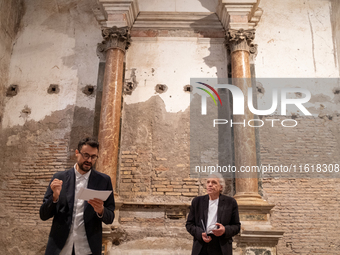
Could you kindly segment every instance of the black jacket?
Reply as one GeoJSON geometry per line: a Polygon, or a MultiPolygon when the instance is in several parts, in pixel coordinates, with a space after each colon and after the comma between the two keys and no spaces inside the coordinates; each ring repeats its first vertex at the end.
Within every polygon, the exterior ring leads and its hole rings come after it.
{"type": "MultiPolygon", "coordinates": [[[[75,192],[75,178],[74,167],[72,169],[54,174],[51,181],[56,178],[63,181],[61,192],[57,203],[53,203],[53,192],[49,185],[45,194],[40,210],[40,218],[45,221],[54,216],[45,254],[48,255],[58,255],[64,246],[68,237],[72,222],[72,218],[75,192]]],[[[104,203],[104,210],[103,217],[99,218],[91,205],[89,205],[85,200],[84,209],[84,223],[88,242],[93,255],[100,255],[102,247],[102,221],[106,224],[112,224],[114,217],[114,212],[115,206],[113,192],[104,203]]],[[[112,190],[111,180],[109,176],[92,169],[89,178],[87,187],[90,189],[101,190],[112,190]]]]}
{"type": "MultiPolygon", "coordinates": [[[[236,201],[234,198],[222,195],[220,195],[219,200],[217,216],[217,223],[222,224],[225,228],[225,232],[222,236],[218,237],[219,242],[223,255],[232,255],[232,237],[239,233],[241,224],[239,220],[238,206],[236,201]]],[[[194,238],[193,246],[192,251],[192,255],[198,255],[202,248],[205,243],[202,238],[203,229],[201,221],[202,219],[206,227],[207,223],[208,212],[209,202],[209,196],[205,195],[194,198],[191,205],[190,210],[186,224],[186,229],[194,238]]]]}

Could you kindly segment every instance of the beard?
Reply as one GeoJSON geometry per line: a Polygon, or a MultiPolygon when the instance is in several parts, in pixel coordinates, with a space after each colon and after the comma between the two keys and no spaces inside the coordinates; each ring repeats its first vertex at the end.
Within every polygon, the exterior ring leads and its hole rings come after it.
{"type": "Polygon", "coordinates": [[[86,172],[90,171],[92,168],[92,163],[88,162],[84,161],[86,162],[84,162],[80,164],[78,163],[79,168],[83,171],[86,172]]]}

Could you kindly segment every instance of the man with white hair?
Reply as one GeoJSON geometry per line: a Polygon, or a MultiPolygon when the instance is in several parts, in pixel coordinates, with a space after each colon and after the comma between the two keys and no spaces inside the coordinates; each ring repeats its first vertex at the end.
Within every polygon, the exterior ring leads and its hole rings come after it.
{"type": "Polygon", "coordinates": [[[186,225],[186,229],[194,238],[192,251],[192,255],[232,255],[232,237],[239,233],[241,224],[239,220],[238,206],[235,199],[221,194],[225,186],[225,181],[220,173],[213,173],[208,176],[206,183],[207,195],[194,198],[192,202],[186,225]]]}

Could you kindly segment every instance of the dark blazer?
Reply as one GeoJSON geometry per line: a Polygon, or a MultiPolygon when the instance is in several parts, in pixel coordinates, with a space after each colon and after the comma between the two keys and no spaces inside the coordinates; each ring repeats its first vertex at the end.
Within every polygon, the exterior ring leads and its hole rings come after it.
{"type": "MultiPolygon", "coordinates": [[[[240,226],[241,224],[239,220],[238,206],[236,201],[234,198],[222,195],[220,195],[219,200],[217,216],[217,223],[221,223],[225,228],[225,232],[222,236],[218,237],[219,242],[223,255],[232,255],[232,237],[240,232],[240,226]]],[[[202,225],[201,220],[203,220],[205,227],[207,222],[209,202],[209,196],[205,195],[194,198],[191,205],[190,210],[186,224],[186,229],[194,238],[193,246],[192,251],[192,255],[198,255],[202,248],[205,243],[202,238],[203,229],[202,225]]]]}
{"type": "MultiPolygon", "coordinates": [[[[74,167],[72,169],[54,174],[51,181],[56,178],[63,181],[61,192],[57,203],[53,203],[53,192],[49,185],[45,194],[40,210],[40,218],[45,221],[54,216],[45,254],[48,255],[58,255],[64,246],[68,237],[72,222],[72,218],[75,192],[75,178],[74,167]]],[[[112,224],[114,217],[114,212],[115,206],[113,192],[104,203],[104,210],[103,217],[99,218],[91,205],[90,206],[86,200],[84,206],[84,223],[88,242],[93,255],[100,255],[102,247],[102,221],[106,224],[112,224]]],[[[112,190],[111,180],[109,176],[92,169],[89,178],[87,187],[90,189],[101,190],[112,190]]]]}

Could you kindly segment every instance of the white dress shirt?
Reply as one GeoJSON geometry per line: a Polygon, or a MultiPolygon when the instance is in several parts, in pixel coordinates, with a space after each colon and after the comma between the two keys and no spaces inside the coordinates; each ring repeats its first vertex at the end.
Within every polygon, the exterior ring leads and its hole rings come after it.
{"type": "Polygon", "coordinates": [[[76,169],[76,164],[74,168],[76,180],[75,181],[75,194],[73,212],[72,219],[72,223],[69,235],[67,240],[60,254],[61,255],[71,255],[74,245],[75,255],[82,255],[93,254],[89,246],[86,234],[83,215],[84,213],[84,200],[78,199],[77,198],[78,193],[81,187],[87,188],[89,175],[90,177],[91,170],[83,175],[79,173],[76,169]]]}
{"type": "Polygon", "coordinates": [[[217,229],[216,222],[217,224],[217,214],[218,208],[219,198],[218,198],[214,200],[209,200],[208,216],[207,223],[207,232],[208,234],[213,233],[212,230],[217,229]]]}

